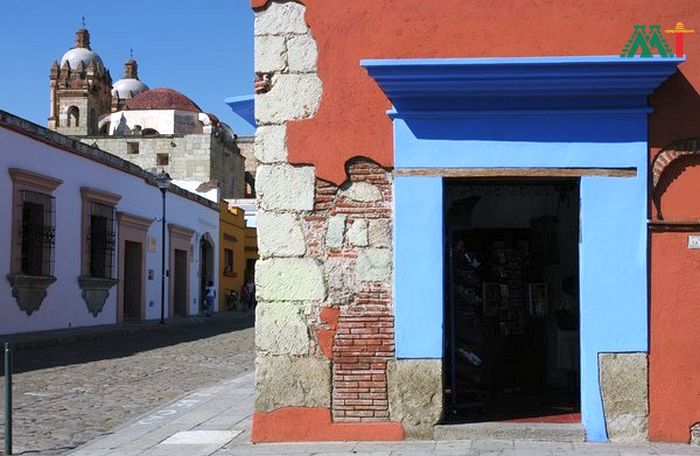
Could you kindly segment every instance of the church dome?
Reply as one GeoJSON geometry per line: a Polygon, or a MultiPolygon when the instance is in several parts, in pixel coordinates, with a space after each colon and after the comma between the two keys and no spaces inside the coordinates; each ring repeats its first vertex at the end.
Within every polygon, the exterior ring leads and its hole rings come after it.
{"type": "Polygon", "coordinates": [[[128,99],[136,96],[142,92],[149,90],[148,86],[139,80],[134,78],[124,78],[115,82],[112,87],[112,94],[117,96],[121,99],[128,99]]]}
{"type": "Polygon", "coordinates": [[[173,110],[186,111],[199,113],[203,111],[190,99],[181,93],[175,90],[167,88],[157,88],[144,91],[127,101],[125,108],[127,110],[173,110]]]}
{"type": "Polygon", "coordinates": [[[90,63],[94,62],[96,67],[104,69],[104,65],[99,55],[95,52],[87,48],[77,47],[69,50],[61,57],[60,65],[63,66],[65,62],[69,63],[71,68],[75,69],[82,60],[86,68],[90,63]]]}

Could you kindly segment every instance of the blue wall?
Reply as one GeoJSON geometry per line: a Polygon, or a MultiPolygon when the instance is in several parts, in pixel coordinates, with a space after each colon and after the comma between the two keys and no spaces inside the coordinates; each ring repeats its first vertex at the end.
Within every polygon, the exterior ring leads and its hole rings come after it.
{"type": "MultiPolygon", "coordinates": [[[[491,167],[577,167],[631,167],[637,169],[637,177],[582,177],[581,182],[581,237],[580,251],[582,418],[589,440],[599,441],[607,439],[602,408],[597,361],[598,352],[647,351],[647,244],[646,240],[647,178],[646,111],[620,113],[612,111],[538,114],[466,116],[462,118],[395,118],[395,168],[428,167],[470,168],[491,167]]],[[[397,356],[401,358],[442,358],[443,270],[442,186],[440,177],[397,177],[395,181],[395,289],[397,356]]]]}

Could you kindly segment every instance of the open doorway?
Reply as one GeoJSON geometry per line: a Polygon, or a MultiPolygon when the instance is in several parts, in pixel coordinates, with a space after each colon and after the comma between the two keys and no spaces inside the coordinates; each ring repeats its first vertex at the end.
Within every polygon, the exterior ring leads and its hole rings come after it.
{"type": "Polygon", "coordinates": [[[139,242],[125,241],[124,246],[124,293],[123,320],[139,320],[143,318],[142,313],[143,303],[142,288],[143,272],[142,268],[143,260],[143,244],[139,242]]]}
{"type": "Polygon", "coordinates": [[[174,275],[173,273],[174,313],[175,316],[188,316],[187,305],[188,300],[187,297],[188,293],[187,288],[187,276],[188,258],[187,251],[178,249],[174,249],[174,275]]]}
{"type": "Polygon", "coordinates": [[[200,239],[200,288],[199,292],[200,298],[200,310],[204,312],[206,309],[206,290],[209,281],[214,281],[213,264],[214,256],[213,247],[213,243],[209,240],[210,236],[206,235],[200,239]]]}
{"type": "Polygon", "coordinates": [[[579,221],[579,184],[577,180],[445,180],[445,333],[444,368],[445,420],[449,422],[472,422],[505,420],[547,422],[580,422],[578,261],[579,221]]]}

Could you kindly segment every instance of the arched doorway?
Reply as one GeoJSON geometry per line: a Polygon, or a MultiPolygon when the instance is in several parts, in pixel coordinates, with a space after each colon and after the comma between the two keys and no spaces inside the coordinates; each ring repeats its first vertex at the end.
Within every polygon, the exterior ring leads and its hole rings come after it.
{"type": "Polygon", "coordinates": [[[205,303],[205,291],[209,281],[214,281],[215,277],[214,272],[214,243],[210,233],[205,233],[200,240],[200,310],[206,310],[205,303]]]}

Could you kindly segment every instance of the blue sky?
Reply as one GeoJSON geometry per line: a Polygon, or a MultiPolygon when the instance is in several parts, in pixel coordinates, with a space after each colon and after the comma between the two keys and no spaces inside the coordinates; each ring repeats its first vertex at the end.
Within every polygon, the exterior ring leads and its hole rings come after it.
{"type": "Polygon", "coordinates": [[[209,0],[205,1],[163,0],[122,0],[115,2],[76,0],[65,1],[45,0],[3,0],[0,12],[0,53],[2,69],[0,76],[0,108],[45,126],[49,111],[49,69],[53,60],[58,60],[74,43],[74,37],[83,15],[91,35],[91,47],[100,55],[115,81],[123,76],[123,64],[129,57],[129,49],[133,47],[135,59],[139,62],[139,78],[151,87],[170,87],[180,91],[192,99],[205,111],[214,113],[241,135],[251,134],[253,129],[237,117],[222,100],[227,97],[252,93],[253,69],[253,14],[248,0],[209,0]]]}

